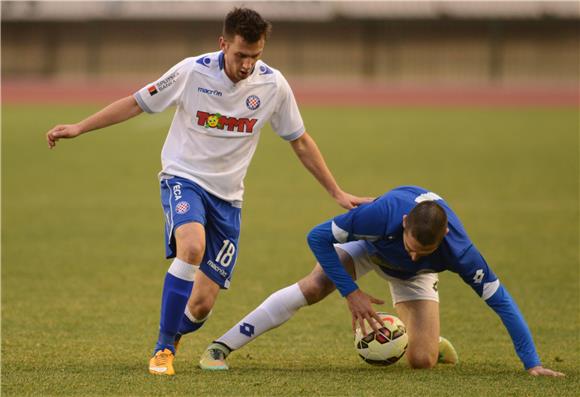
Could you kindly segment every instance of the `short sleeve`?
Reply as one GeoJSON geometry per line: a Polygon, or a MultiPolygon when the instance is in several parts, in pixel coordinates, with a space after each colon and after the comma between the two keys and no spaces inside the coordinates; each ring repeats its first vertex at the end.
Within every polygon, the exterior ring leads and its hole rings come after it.
{"type": "Polygon", "coordinates": [[[280,73],[276,73],[279,83],[277,98],[278,99],[277,104],[270,120],[271,125],[273,129],[279,136],[288,141],[292,141],[300,137],[305,131],[304,123],[301,116],[292,90],[285,78],[280,73]]]}
{"type": "Polygon", "coordinates": [[[148,84],[135,93],[134,97],[142,110],[148,113],[156,113],[161,112],[171,106],[174,106],[180,103],[181,97],[184,90],[189,73],[188,72],[191,64],[189,59],[185,59],[173,67],[157,80],[148,84]]]}

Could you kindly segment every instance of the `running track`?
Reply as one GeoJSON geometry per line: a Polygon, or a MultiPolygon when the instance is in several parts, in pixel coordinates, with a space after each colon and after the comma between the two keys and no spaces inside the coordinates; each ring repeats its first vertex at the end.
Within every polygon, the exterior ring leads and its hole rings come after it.
{"type": "MultiPolygon", "coordinates": [[[[445,107],[468,106],[508,106],[525,107],[530,106],[553,107],[580,107],[580,89],[572,85],[556,87],[545,86],[539,87],[461,87],[443,86],[435,87],[378,85],[367,83],[334,84],[330,83],[290,81],[299,105],[390,106],[441,106],[445,107]]],[[[141,83],[83,82],[63,82],[10,80],[2,82],[2,104],[105,104],[130,94],[140,88],[141,83]]]]}

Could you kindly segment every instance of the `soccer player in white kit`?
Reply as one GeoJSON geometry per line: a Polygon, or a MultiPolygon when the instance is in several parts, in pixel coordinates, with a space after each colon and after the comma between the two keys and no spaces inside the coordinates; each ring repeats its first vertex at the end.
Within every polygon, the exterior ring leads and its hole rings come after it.
{"type": "Polygon", "coordinates": [[[165,236],[167,258],[174,258],[165,277],[162,298],[159,337],[149,364],[149,372],[158,375],[174,375],[173,361],[176,344],[182,335],[199,329],[210,315],[220,289],[228,289],[237,256],[243,194],[243,179],[256,148],[262,127],[268,122],[279,136],[288,141],[303,164],[342,207],[349,209],[369,200],[351,195],[341,190],[325,163],[313,139],[307,134],[292,91],[281,73],[260,60],[271,25],[256,12],[246,8],[235,8],[225,18],[223,34],[219,39],[220,51],[186,59],[178,63],[156,81],[148,84],[134,94],[117,101],[77,124],[56,126],[47,133],[48,146],[52,149],[60,138],[70,138],[129,119],[143,112],[152,113],[162,112],[171,105],[177,108],[162,151],[162,170],[159,175],[162,203],[166,219],[165,236]]]}

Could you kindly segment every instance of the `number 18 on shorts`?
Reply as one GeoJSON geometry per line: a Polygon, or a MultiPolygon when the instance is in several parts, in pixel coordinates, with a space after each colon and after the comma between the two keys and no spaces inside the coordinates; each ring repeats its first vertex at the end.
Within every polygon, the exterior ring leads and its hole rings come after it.
{"type": "Polygon", "coordinates": [[[229,288],[238,253],[238,244],[241,222],[241,209],[228,202],[214,196],[192,181],[177,177],[161,180],[161,198],[166,220],[165,237],[167,258],[175,258],[176,251],[174,234],[176,229],[183,224],[194,222],[201,223],[205,227],[206,241],[204,256],[200,265],[200,270],[222,288],[229,288]]]}

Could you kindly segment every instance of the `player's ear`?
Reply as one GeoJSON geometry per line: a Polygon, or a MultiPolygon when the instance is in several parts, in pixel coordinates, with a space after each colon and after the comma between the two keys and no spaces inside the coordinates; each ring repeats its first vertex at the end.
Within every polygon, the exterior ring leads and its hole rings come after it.
{"type": "Polygon", "coordinates": [[[449,233],[449,228],[446,228],[445,236],[446,235],[449,233]]]}
{"type": "Polygon", "coordinates": [[[406,221],[407,215],[403,215],[403,220],[402,222],[403,228],[406,228],[406,221]]]}
{"type": "Polygon", "coordinates": [[[225,36],[220,36],[219,39],[219,46],[220,50],[225,51],[227,42],[226,41],[224,37],[225,36]]]}

